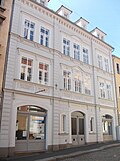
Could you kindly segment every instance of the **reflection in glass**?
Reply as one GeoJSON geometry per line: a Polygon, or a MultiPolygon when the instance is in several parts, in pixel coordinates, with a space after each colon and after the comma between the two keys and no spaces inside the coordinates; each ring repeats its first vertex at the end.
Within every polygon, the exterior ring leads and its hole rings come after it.
{"type": "Polygon", "coordinates": [[[25,115],[19,115],[18,113],[16,124],[16,139],[19,140],[26,140],[27,138],[27,131],[28,117],[25,115]]]}
{"type": "Polygon", "coordinates": [[[29,133],[29,137],[30,141],[32,139],[46,139],[44,137],[46,136],[44,135],[45,129],[45,118],[44,117],[36,116],[31,115],[30,118],[30,126],[29,133]]]}

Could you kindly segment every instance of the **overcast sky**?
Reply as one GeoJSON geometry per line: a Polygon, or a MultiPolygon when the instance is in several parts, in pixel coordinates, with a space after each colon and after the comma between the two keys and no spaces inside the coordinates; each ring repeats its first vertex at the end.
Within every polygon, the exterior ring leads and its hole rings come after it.
{"type": "Polygon", "coordinates": [[[105,38],[105,41],[109,44],[115,48],[115,49],[113,52],[113,54],[120,57],[120,0],[50,0],[49,4],[48,5],[49,8],[55,11],[62,5],[66,6],[68,8],[73,11],[70,17],[70,20],[74,22],[80,18],[81,17],[85,18],[89,23],[88,27],[88,31],[90,31],[96,27],[97,27],[107,34],[105,38]]]}

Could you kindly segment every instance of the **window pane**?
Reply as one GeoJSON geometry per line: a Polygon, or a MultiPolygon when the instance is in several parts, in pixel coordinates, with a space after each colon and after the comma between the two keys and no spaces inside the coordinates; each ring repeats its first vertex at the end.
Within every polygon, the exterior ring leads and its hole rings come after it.
{"type": "Polygon", "coordinates": [[[22,115],[18,114],[17,116],[16,127],[16,139],[19,140],[26,140],[27,138],[27,132],[28,118],[26,115],[22,115]]]}
{"type": "Polygon", "coordinates": [[[80,135],[84,135],[84,119],[79,118],[79,133],[80,135]]]}
{"type": "Polygon", "coordinates": [[[30,116],[30,124],[29,137],[30,141],[32,139],[36,139],[34,140],[39,139],[45,139],[45,133],[44,135],[45,131],[45,118],[44,117],[36,116],[30,116]]]}
{"type": "Polygon", "coordinates": [[[27,58],[23,58],[23,56],[21,62],[23,64],[27,64],[27,58]]]}
{"type": "Polygon", "coordinates": [[[72,135],[77,135],[77,118],[72,118],[72,135]]]}

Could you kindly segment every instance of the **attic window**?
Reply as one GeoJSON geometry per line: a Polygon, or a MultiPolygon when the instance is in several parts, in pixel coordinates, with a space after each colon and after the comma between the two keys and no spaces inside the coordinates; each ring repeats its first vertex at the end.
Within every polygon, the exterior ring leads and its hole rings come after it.
{"type": "Polygon", "coordinates": [[[45,6],[43,5],[45,4],[44,0],[40,0],[41,5],[45,6]]]}
{"type": "Polygon", "coordinates": [[[97,37],[100,38],[100,36],[101,35],[97,34],[97,37]]]}
{"type": "Polygon", "coordinates": [[[68,13],[64,13],[64,17],[67,18],[68,18],[68,13]]]}

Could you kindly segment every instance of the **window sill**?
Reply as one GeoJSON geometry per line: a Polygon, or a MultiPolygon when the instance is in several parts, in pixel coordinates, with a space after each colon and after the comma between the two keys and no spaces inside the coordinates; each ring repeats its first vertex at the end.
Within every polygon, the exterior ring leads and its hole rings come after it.
{"type": "Polygon", "coordinates": [[[3,12],[6,10],[3,6],[0,5],[0,11],[3,12]]]}
{"type": "Polygon", "coordinates": [[[69,135],[69,133],[63,132],[57,134],[62,136],[66,135],[69,135]]]}

